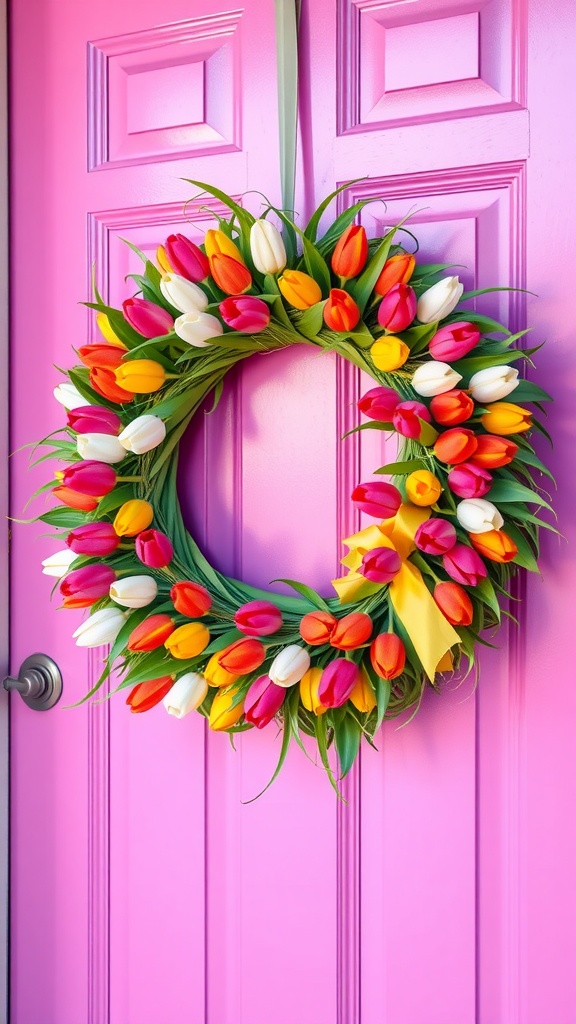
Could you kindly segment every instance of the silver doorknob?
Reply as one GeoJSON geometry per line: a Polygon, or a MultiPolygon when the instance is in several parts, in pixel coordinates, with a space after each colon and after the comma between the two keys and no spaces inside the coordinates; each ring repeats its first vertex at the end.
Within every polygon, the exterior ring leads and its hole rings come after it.
{"type": "Polygon", "coordinates": [[[27,658],[22,664],[17,678],[7,676],[3,681],[4,688],[8,691],[14,690],[19,692],[26,705],[34,710],[41,711],[48,710],[57,704],[62,694],[62,677],[59,667],[49,656],[38,653],[27,658]]]}

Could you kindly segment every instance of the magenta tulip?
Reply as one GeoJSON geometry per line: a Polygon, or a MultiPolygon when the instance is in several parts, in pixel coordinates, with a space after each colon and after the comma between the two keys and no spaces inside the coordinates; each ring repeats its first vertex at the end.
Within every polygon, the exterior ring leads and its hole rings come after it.
{"type": "Polygon", "coordinates": [[[376,518],[385,519],[393,517],[397,512],[402,502],[402,497],[399,490],[393,485],[382,481],[371,482],[359,484],[352,492],[351,499],[355,506],[361,511],[376,518]]]}
{"type": "Polygon", "coordinates": [[[474,325],[468,322],[456,322],[443,327],[434,335],[429,344],[429,350],[433,359],[449,363],[456,361],[462,358],[477,345],[480,338],[480,333],[474,325]]]}
{"type": "Polygon", "coordinates": [[[182,234],[178,233],[169,236],[165,244],[165,250],[170,265],[173,271],[190,281],[197,283],[205,279],[209,273],[209,264],[207,256],[203,253],[199,247],[182,234]]]}
{"type": "Polygon", "coordinates": [[[340,707],[347,701],[355,686],[358,676],[359,670],[356,664],[343,658],[338,658],[329,663],[323,671],[318,688],[318,698],[323,707],[340,707]]]}
{"type": "Polygon", "coordinates": [[[458,542],[452,549],[443,556],[443,565],[449,576],[459,584],[470,586],[477,586],[487,575],[487,570],[485,564],[474,549],[458,542]]]}
{"type": "Polygon", "coordinates": [[[145,299],[134,297],[124,301],[122,305],[124,317],[133,329],[146,338],[153,338],[168,334],[173,329],[174,320],[169,312],[157,304],[145,299]]]}
{"type": "Polygon", "coordinates": [[[421,434],[422,429],[421,420],[431,423],[431,416],[428,409],[424,404],[417,401],[407,401],[399,403],[394,411],[392,421],[397,432],[403,436],[414,439],[419,439],[421,434]]]}
{"type": "Polygon", "coordinates": [[[256,600],[245,604],[238,609],[234,616],[234,621],[237,628],[246,635],[255,637],[269,635],[277,631],[282,626],[282,613],[273,603],[262,600],[256,600]]]}
{"type": "Polygon", "coordinates": [[[222,318],[226,324],[238,332],[249,334],[254,334],[262,331],[268,326],[271,316],[269,306],[262,300],[253,296],[242,295],[229,297],[219,304],[219,310],[222,318]]]}
{"type": "Polygon", "coordinates": [[[172,559],[173,555],[173,549],[171,541],[166,535],[159,531],[154,529],[147,529],[138,534],[135,541],[135,547],[136,555],[143,564],[151,568],[162,568],[168,565],[172,559]]]}
{"type": "Polygon", "coordinates": [[[86,566],[70,572],[60,584],[60,592],[63,598],[63,606],[69,608],[77,608],[88,607],[100,599],[108,595],[110,587],[116,579],[116,573],[109,566],[96,564],[86,566]]]}
{"type": "Polygon", "coordinates": [[[384,547],[375,548],[365,553],[362,559],[362,563],[359,571],[369,580],[373,583],[384,584],[391,582],[399,572],[401,567],[401,557],[395,549],[384,547]]]}
{"type": "Polygon", "coordinates": [[[116,484],[116,473],[111,465],[94,460],[86,460],[71,464],[63,471],[62,482],[64,486],[85,495],[100,497],[110,492],[116,484]]]}
{"type": "Polygon", "coordinates": [[[78,554],[92,556],[106,556],[115,551],[121,541],[121,537],[116,532],[111,522],[90,522],[77,527],[70,532],[65,541],[71,550],[78,554]]]}
{"type": "Polygon", "coordinates": [[[465,499],[482,497],[487,494],[490,489],[493,479],[492,474],[485,469],[472,463],[465,462],[454,467],[448,474],[447,481],[450,488],[457,496],[465,499]]]}
{"type": "Polygon", "coordinates": [[[417,302],[415,292],[409,285],[400,283],[393,286],[383,298],[378,308],[378,323],[390,332],[404,331],[412,322],[416,316],[417,302]]]}
{"type": "Polygon", "coordinates": [[[417,548],[427,554],[435,556],[440,556],[451,550],[457,542],[457,534],[454,525],[446,520],[432,517],[425,521],[418,527],[414,539],[417,548]]]}
{"type": "Polygon", "coordinates": [[[73,409],[68,412],[68,426],[77,433],[100,433],[112,435],[118,435],[122,428],[122,422],[116,413],[106,408],[97,406],[84,406],[73,409]]]}
{"type": "Polygon", "coordinates": [[[287,689],[274,683],[266,674],[256,679],[247,691],[244,704],[244,713],[246,720],[260,729],[266,726],[274,717],[282,705],[287,693],[287,689]]]}
{"type": "Polygon", "coordinates": [[[372,419],[383,422],[392,422],[392,417],[395,410],[401,400],[400,395],[392,388],[380,386],[372,389],[365,394],[358,402],[358,408],[364,415],[372,419]]]}

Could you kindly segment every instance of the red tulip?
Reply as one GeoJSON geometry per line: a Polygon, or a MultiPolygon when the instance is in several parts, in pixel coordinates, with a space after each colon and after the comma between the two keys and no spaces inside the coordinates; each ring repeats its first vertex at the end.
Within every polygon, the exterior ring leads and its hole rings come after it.
{"type": "Polygon", "coordinates": [[[340,707],[348,700],[358,678],[359,670],[356,664],[343,658],[338,658],[329,663],[324,670],[318,686],[318,697],[321,704],[326,707],[340,707]]]}
{"type": "Polygon", "coordinates": [[[134,394],[120,387],[117,383],[114,371],[110,368],[102,367],[94,367],[90,369],[89,376],[90,385],[95,392],[105,398],[112,402],[125,404],[133,401],[135,396],[134,394]]]}
{"type": "Polygon", "coordinates": [[[128,650],[138,652],[148,652],[163,646],[165,641],[176,628],[174,621],[166,614],[154,614],[143,620],[130,634],[127,644],[128,650]]]}
{"type": "Polygon", "coordinates": [[[378,308],[378,323],[391,332],[400,332],[409,327],[416,315],[417,302],[415,292],[410,286],[401,283],[393,286],[383,298],[378,308]]]}
{"type": "Polygon", "coordinates": [[[360,319],[360,310],[353,298],[343,289],[332,288],[324,308],[323,315],[324,321],[329,329],[338,332],[348,332],[353,330],[357,325],[360,319]]]}
{"type": "Polygon", "coordinates": [[[197,283],[208,277],[209,269],[208,259],[198,246],[183,235],[179,233],[168,236],[165,245],[165,249],[171,269],[175,272],[188,280],[197,283]]]}
{"type": "Polygon", "coordinates": [[[208,612],[212,605],[212,599],[208,591],[202,586],[190,581],[182,581],[173,585],[170,592],[170,598],[176,610],[181,614],[190,618],[197,618],[202,616],[208,612]]]}
{"type": "Polygon", "coordinates": [[[224,322],[236,331],[248,334],[254,334],[263,331],[269,324],[271,317],[269,306],[262,300],[253,296],[241,295],[227,298],[219,304],[219,311],[224,322]]]}
{"type": "Polygon", "coordinates": [[[474,403],[471,397],[461,390],[454,389],[432,397],[430,404],[430,410],[437,423],[446,426],[454,426],[468,420],[474,411],[474,403]]]}
{"type": "Polygon", "coordinates": [[[69,487],[61,486],[57,486],[52,490],[52,494],[59,500],[69,507],[81,511],[90,512],[96,509],[99,503],[100,498],[86,495],[76,491],[69,487]]]}
{"type": "Polygon", "coordinates": [[[286,688],[277,685],[265,674],[253,682],[247,692],[244,704],[244,712],[246,720],[260,729],[266,726],[274,718],[284,701],[287,692],[286,688]]]}
{"type": "Polygon", "coordinates": [[[439,436],[434,445],[434,452],[440,461],[450,464],[457,464],[468,461],[475,453],[478,443],[477,437],[472,430],[461,428],[454,428],[446,431],[439,436]]]}
{"type": "Polygon", "coordinates": [[[380,584],[386,584],[392,581],[397,575],[400,570],[402,562],[400,557],[395,549],[384,547],[372,549],[364,554],[359,571],[364,577],[372,582],[380,584]]]}
{"type": "Polygon", "coordinates": [[[136,685],[130,692],[126,700],[126,702],[130,707],[132,713],[141,713],[150,709],[161,702],[168,693],[174,684],[174,680],[172,676],[165,676],[154,680],[149,680],[136,685]]]}
{"type": "Polygon", "coordinates": [[[264,662],[266,655],[266,649],[260,640],[246,637],[238,640],[231,644],[218,654],[218,664],[227,671],[239,676],[255,671],[264,662]]]}
{"type": "Polygon", "coordinates": [[[331,264],[334,274],[342,278],[348,279],[357,276],[365,265],[368,257],[368,242],[364,226],[351,225],[342,234],[333,252],[331,264]]]}
{"type": "Polygon", "coordinates": [[[359,612],[352,612],[338,621],[330,639],[331,646],[341,650],[353,650],[365,643],[372,636],[373,624],[369,615],[359,612]]]}
{"type": "Polygon", "coordinates": [[[216,251],[209,261],[211,274],[219,288],[228,295],[239,295],[249,289],[252,284],[252,277],[250,272],[244,264],[230,256],[216,251]]]}
{"type": "Polygon", "coordinates": [[[437,556],[441,555],[453,548],[457,540],[456,528],[449,521],[432,517],[419,525],[414,538],[414,542],[417,548],[427,554],[437,556]]]}
{"type": "Polygon", "coordinates": [[[109,345],[102,343],[96,343],[80,347],[78,351],[79,358],[84,365],[90,368],[99,367],[115,368],[119,366],[125,353],[125,350],[116,345],[109,345]]]}
{"type": "Polygon", "coordinates": [[[467,462],[458,465],[448,473],[447,480],[450,489],[458,496],[465,499],[482,497],[487,494],[490,489],[493,479],[491,473],[479,466],[467,462]]]}
{"type": "Polygon", "coordinates": [[[102,406],[84,406],[69,411],[67,425],[77,433],[102,433],[112,435],[118,435],[122,428],[122,422],[116,413],[102,406]]]}
{"type": "Polygon", "coordinates": [[[124,317],[133,329],[146,338],[154,338],[168,334],[173,330],[174,320],[170,313],[162,307],[146,299],[135,297],[124,301],[122,305],[124,317]]]}
{"type": "Polygon", "coordinates": [[[68,534],[66,541],[71,550],[78,554],[93,556],[105,556],[114,552],[120,543],[121,538],[117,534],[112,524],[107,522],[90,522],[77,527],[68,534]]]}
{"type": "Polygon", "coordinates": [[[138,534],[135,541],[135,547],[136,555],[143,564],[151,568],[162,568],[168,565],[173,557],[173,547],[171,541],[166,535],[159,531],[154,529],[147,529],[138,534]]]}
{"type": "Polygon", "coordinates": [[[431,423],[431,415],[427,408],[423,403],[416,401],[405,401],[398,404],[393,414],[392,422],[397,432],[403,436],[414,439],[419,439],[422,431],[422,425],[420,419],[431,423]]]}
{"type": "Polygon", "coordinates": [[[86,566],[69,572],[60,585],[60,592],[63,598],[63,606],[67,608],[80,608],[87,607],[95,603],[99,599],[108,595],[110,587],[116,579],[116,573],[109,566],[96,564],[86,566]]]}
{"type": "Polygon", "coordinates": [[[256,600],[245,604],[238,609],[234,616],[234,621],[237,628],[246,635],[255,637],[269,635],[274,633],[282,626],[282,614],[275,604],[266,601],[256,600]]]}
{"type": "Polygon", "coordinates": [[[469,586],[477,586],[487,575],[487,570],[482,560],[474,549],[458,542],[452,549],[443,556],[443,567],[450,577],[458,583],[469,586]]]}
{"type": "Polygon", "coordinates": [[[392,417],[395,409],[401,401],[400,395],[394,389],[382,386],[374,388],[367,392],[357,403],[360,411],[366,416],[371,419],[383,422],[392,422],[392,417]]]}
{"type": "Polygon", "coordinates": [[[429,350],[433,359],[450,363],[462,358],[477,345],[480,339],[480,333],[474,325],[468,322],[456,322],[445,326],[434,335],[429,344],[429,350]]]}
{"type": "Polygon", "coordinates": [[[376,518],[385,519],[395,516],[402,502],[402,497],[399,490],[393,485],[383,481],[372,482],[359,484],[352,492],[351,499],[355,506],[361,511],[376,518]]]}
{"type": "Polygon", "coordinates": [[[449,623],[453,625],[467,626],[471,624],[473,619],[473,607],[469,595],[456,582],[438,582],[435,587],[433,596],[436,603],[449,623]]]}
{"type": "Polygon", "coordinates": [[[378,635],[372,643],[370,650],[370,657],[372,666],[377,675],[381,678],[388,680],[394,679],[401,675],[404,670],[406,658],[406,651],[402,641],[395,633],[384,633],[378,635]]]}
{"type": "Polygon", "coordinates": [[[518,445],[506,438],[495,435],[477,435],[477,447],[470,460],[475,464],[486,469],[493,469],[502,467],[512,462],[518,450],[518,445]]]}
{"type": "Polygon", "coordinates": [[[87,460],[71,464],[63,471],[62,480],[65,487],[70,488],[83,494],[95,497],[101,497],[111,491],[116,484],[116,474],[111,465],[93,460],[87,460]]]}
{"type": "Polygon", "coordinates": [[[299,627],[300,635],[305,642],[311,646],[319,646],[329,642],[337,623],[336,618],[330,613],[320,610],[308,613],[301,619],[299,627]]]}

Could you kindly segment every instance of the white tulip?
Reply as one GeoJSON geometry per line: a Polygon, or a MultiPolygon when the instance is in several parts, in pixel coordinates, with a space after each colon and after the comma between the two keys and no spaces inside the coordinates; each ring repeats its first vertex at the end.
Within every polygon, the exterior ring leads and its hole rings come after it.
{"type": "Polygon", "coordinates": [[[263,274],[275,274],[283,270],[286,265],[287,259],[285,248],[280,232],[272,223],[265,219],[257,219],[250,229],[250,244],[252,259],[257,270],[263,274]]]}
{"type": "Polygon", "coordinates": [[[164,298],[174,307],[184,313],[199,311],[204,311],[208,305],[208,296],[198,285],[175,273],[170,272],[163,275],[160,281],[160,289],[164,298]]]}
{"type": "Polygon", "coordinates": [[[166,438],[166,427],[164,423],[159,417],[149,414],[145,414],[132,420],[118,436],[118,440],[125,450],[141,455],[157,447],[166,438]]]}
{"type": "Polygon", "coordinates": [[[474,400],[482,404],[501,400],[511,393],[519,384],[518,375],[518,370],[509,365],[489,367],[479,371],[472,376],[469,383],[469,388],[474,400]]]}
{"type": "Polygon", "coordinates": [[[68,548],[56,552],[42,561],[42,572],[47,575],[60,579],[68,572],[73,561],[78,557],[77,554],[68,548]]]}
{"type": "Polygon", "coordinates": [[[101,609],[91,614],[77,629],[73,634],[77,646],[89,648],[113,644],[127,619],[128,615],[112,605],[101,609]]]}
{"type": "Polygon", "coordinates": [[[423,324],[431,323],[447,317],[457,305],[465,288],[456,275],[441,280],[423,293],[418,300],[417,307],[417,318],[423,324]]]}
{"type": "Polygon", "coordinates": [[[425,397],[432,397],[452,390],[462,378],[448,363],[434,360],[423,364],[415,371],[412,380],[412,386],[417,393],[425,397]]]}
{"type": "Polygon", "coordinates": [[[119,441],[118,437],[112,435],[99,433],[87,433],[77,435],[77,449],[82,459],[99,461],[109,464],[119,463],[126,455],[126,450],[119,441]]]}
{"type": "Polygon", "coordinates": [[[55,399],[67,409],[72,409],[93,404],[83,397],[75,386],[69,382],[63,382],[56,387],[53,392],[55,399]]]}
{"type": "Polygon", "coordinates": [[[138,608],[145,607],[153,601],[157,594],[157,583],[153,577],[146,575],[136,575],[118,578],[110,587],[109,596],[119,605],[129,608],[138,608]]]}
{"type": "Polygon", "coordinates": [[[204,347],[209,344],[209,340],[223,334],[223,326],[217,318],[210,314],[196,310],[185,313],[176,319],[174,325],[175,332],[180,339],[196,347],[204,347]]]}
{"type": "Polygon", "coordinates": [[[208,690],[208,683],[203,675],[193,672],[188,672],[178,678],[173,686],[163,700],[163,704],[169,714],[181,719],[190,712],[199,707],[206,697],[208,690]]]}
{"type": "Polygon", "coordinates": [[[456,512],[457,518],[461,526],[469,533],[479,534],[494,530],[499,530],[503,525],[504,520],[497,508],[490,501],[480,498],[464,499],[457,505],[456,512]]]}
{"type": "Polygon", "coordinates": [[[310,666],[310,657],[306,649],[298,645],[289,645],[280,652],[273,661],[268,673],[271,680],[277,685],[287,688],[300,681],[310,666]]]}

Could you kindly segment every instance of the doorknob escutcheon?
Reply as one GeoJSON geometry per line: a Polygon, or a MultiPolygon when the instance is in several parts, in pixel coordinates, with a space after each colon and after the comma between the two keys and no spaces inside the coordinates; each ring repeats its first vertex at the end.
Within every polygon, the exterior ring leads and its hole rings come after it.
{"type": "Polygon", "coordinates": [[[57,664],[49,656],[39,653],[30,656],[22,663],[17,678],[9,676],[3,680],[3,687],[8,691],[18,691],[24,701],[32,710],[41,711],[49,710],[57,704],[62,694],[63,685],[61,672],[57,664]]]}

